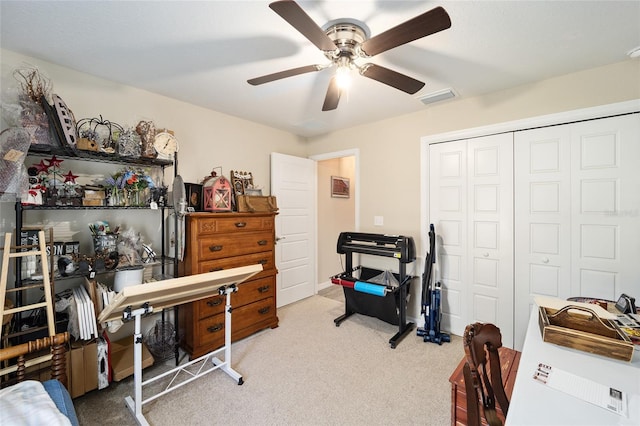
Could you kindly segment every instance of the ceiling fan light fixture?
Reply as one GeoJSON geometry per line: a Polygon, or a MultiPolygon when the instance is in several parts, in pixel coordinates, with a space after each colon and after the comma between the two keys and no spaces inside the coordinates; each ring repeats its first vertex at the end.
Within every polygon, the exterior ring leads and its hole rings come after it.
{"type": "Polygon", "coordinates": [[[341,90],[346,90],[350,87],[351,83],[351,65],[350,58],[344,56],[339,58],[335,75],[336,83],[341,90]]]}
{"type": "Polygon", "coordinates": [[[456,95],[454,91],[450,88],[449,88],[433,92],[425,95],[418,98],[422,103],[426,105],[441,101],[448,99],[454,98],[456,95]]]}

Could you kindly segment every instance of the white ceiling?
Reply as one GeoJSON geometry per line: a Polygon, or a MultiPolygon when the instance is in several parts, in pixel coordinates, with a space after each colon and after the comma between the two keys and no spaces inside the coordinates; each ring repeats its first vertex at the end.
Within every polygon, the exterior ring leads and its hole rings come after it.
{"type": "Polygon", "coordinates": [[[380,54],[368,60],[427,83],[419,93],[410,95],[365,77],[357,76],[348,95],[342,97],[336,111],[321,112],[321,108],[333,68],[256,86],[248,85],[247,79],[301,66],[328,63],[321,51],[268,7],[269,1],[7,1],[0,1],[0,44],[2,48],[39,58],[90,74],[157,93],[307,137],[429,108],[417,99],[429,93],[451,88],[461,99],[628,59],[627,52],[640,45],[640,1],[304,1],[297,2],[319,26],[338,18],[350,18],[365,22],[373,36],[437,6],[443,6],[451,17],[451,28],[380,54]]]}

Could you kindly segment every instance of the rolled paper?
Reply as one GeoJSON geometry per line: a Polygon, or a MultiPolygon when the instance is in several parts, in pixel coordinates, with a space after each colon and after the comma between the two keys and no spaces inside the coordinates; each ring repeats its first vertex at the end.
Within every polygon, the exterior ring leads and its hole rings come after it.
{"type": "Polygon", "coordinates": [[[350,281],[339,278],[332,278],[331,281],[334,284],[341,285],[345,287],[352,288],[354,288],[354,284],[356,284],[352,281],[350,281]]]}
{"type": "Polygon", "coordinates": [[[370,294],[378,296],[385,296],[386,291],[386,287],[380,285],[368,283],[366,282],[356,281],[354,287],[355,290],[361,292],[370,294]]]}

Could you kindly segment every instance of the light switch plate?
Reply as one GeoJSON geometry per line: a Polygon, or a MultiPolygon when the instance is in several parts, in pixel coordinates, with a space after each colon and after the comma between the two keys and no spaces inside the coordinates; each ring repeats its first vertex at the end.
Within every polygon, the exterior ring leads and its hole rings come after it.
{"type": "Polygon", "coordinates": [[[374,226],[383,226],[384,220],[383,221],[383,216],[374,216],[374,226]]]}

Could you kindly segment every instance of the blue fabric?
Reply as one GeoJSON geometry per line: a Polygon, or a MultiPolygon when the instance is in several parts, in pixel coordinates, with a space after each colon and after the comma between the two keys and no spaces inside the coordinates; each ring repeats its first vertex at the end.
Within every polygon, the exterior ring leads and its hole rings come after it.
{"type": "Polygon", "coordinates": [[[43,382],[43,386],[57,407],[70,421],[73,426],[79,426],[79,424],[72,400],[68,392],[60,381],[54,379],[43,382]]]}

